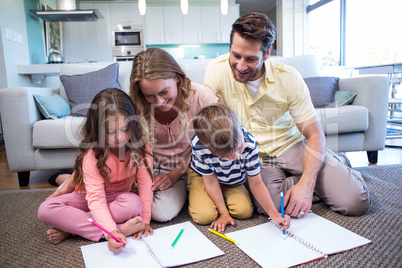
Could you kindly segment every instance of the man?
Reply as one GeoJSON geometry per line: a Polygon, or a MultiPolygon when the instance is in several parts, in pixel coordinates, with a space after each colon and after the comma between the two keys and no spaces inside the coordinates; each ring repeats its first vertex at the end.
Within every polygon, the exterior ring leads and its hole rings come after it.
{"type": "MultiPolygon", "coordinates": [[[[346,215],[360,215],[366,212],[370,206],[370,195],[361,174],[338,161],[335,154],[326,150],[326,143],[324,134],[311,101],[308,89],[301,76],[294,68],[269,59],[276,32],[275,27],[266,15],[255,12],[239,17],[232,26],[230,38],[230,52],[215,59],[209,63],[205,75],[205,83],[215,89],[220,100],[232,108],[245,128],[256,138],[259,147],[262,178],[272,197],[276,208],[280,209],[280,192],[284,192],[285,212],[292,217],[301,217],[310,211],[313,200],[321,200],[333,210],[346,215]]],[[[253,199],[259,213],[264,213],[264,209],[253,199]]]]}

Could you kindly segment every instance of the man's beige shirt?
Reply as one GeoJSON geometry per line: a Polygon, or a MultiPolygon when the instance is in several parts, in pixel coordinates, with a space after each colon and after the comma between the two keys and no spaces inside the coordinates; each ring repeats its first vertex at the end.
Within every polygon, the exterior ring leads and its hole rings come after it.
{"type": "Polygon", "coordinates": [[[265,78],[257,93],[256,97],[253,99],[244,83],[240,83],[235,80],[229,63],[229,54],[225,54],[213,60],[208,64],[205,75],[204,83],[210,86],[215,90],[220,101],[226,104],[235,112],[243,126],[256,138],[259,148],[260,158],[267,156],[278,156],[296,143],[300,141],[304,138],[297,128],[295,123],[301,123],[313,117],[316,113],[315,109],[311,101],[308,88],[300,74],[292,67],[271,59],[264,62],[265,70],[265,78]]]}

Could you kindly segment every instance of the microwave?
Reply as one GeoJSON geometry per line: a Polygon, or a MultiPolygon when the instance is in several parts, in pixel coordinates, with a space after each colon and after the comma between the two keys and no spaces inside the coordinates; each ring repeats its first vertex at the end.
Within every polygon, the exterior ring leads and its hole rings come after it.
{"type": "Polygon", "coordinates": [[[145,50],[145,45],[143,37],[143,25],[133,25],[129,24],[127,25],[116,25],[112,26],[113,55],[114,58],[123,57],[134,57],[138,53],[145,50]]]}

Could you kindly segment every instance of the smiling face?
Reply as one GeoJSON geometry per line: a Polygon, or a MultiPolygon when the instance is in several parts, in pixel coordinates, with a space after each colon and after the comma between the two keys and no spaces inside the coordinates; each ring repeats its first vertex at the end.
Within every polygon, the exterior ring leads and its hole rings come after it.
{"type": "Polygon", "coordinates": [[[263,55],[261,42],[255,40],[242,38],[238,33],[235,33],[232,42],[230,50],[230,55],[229,59],[231,68],[236,81],[243,83],[250,81],[255,80],[259,78],[264,74],[265,70],[263,67],[264,61],[268,59],[271,51],[271,48],[268,49],[267,54],[263,55]]]}
{"type": "Polygon", "coordinates": [[[170,110],[178,101],[178,87],[177,89],[178,78],[171,78],[169,79],[158,79],[154,80],[142,79],[139,81],[139,85],[144,96],[146,101],[150,104],[155,105],[155,108],[165,112],[170,110]]]}
{"type": "Polygon", "coordinates": [[[129,142],[130,138],[130,133],[129,126],[128,126],[126,118],[122,115],[118,113],[113,116],[108,117],[106,121],[106,140],[107,146],[113,150],[114,149],[119,149],[124,148],[125,145],[129,142]]]}

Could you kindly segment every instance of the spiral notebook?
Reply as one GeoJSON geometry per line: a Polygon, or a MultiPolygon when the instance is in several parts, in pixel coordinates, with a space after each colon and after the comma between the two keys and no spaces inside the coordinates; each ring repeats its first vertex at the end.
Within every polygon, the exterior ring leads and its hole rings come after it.
{"type": "Polygon", "coordinates": [[[348,250],[371,243],[371,241],[313,213],[310,213],[304,217],[291,220],[291,226],[286,232],[286,239],[273,221],[264,224],[225,234],[236,241],[238,247],[260,265],[263,267],[289,267],[323,258],[333,254],[348,250]]]}
{"type": "Polygon", "coordinates": [[[134,240],[130,237],[127,238],[127,243],[131,248],[125,248],[120,253],[116,254],[111,253],[107,246],[107,242],[97,243],[81,247],[81,249],[86,267],[144,267],[148,268],[155,267],[170,267],[188,264],[216,257],[225,254],[217,247],[190,222],[188,221],[179,224],[171,225],[166,227],[155,229],[153,234],[139,240],[134,240]],[[185,229],[172,250],[172,243],[182,229],[185,229]]]}

